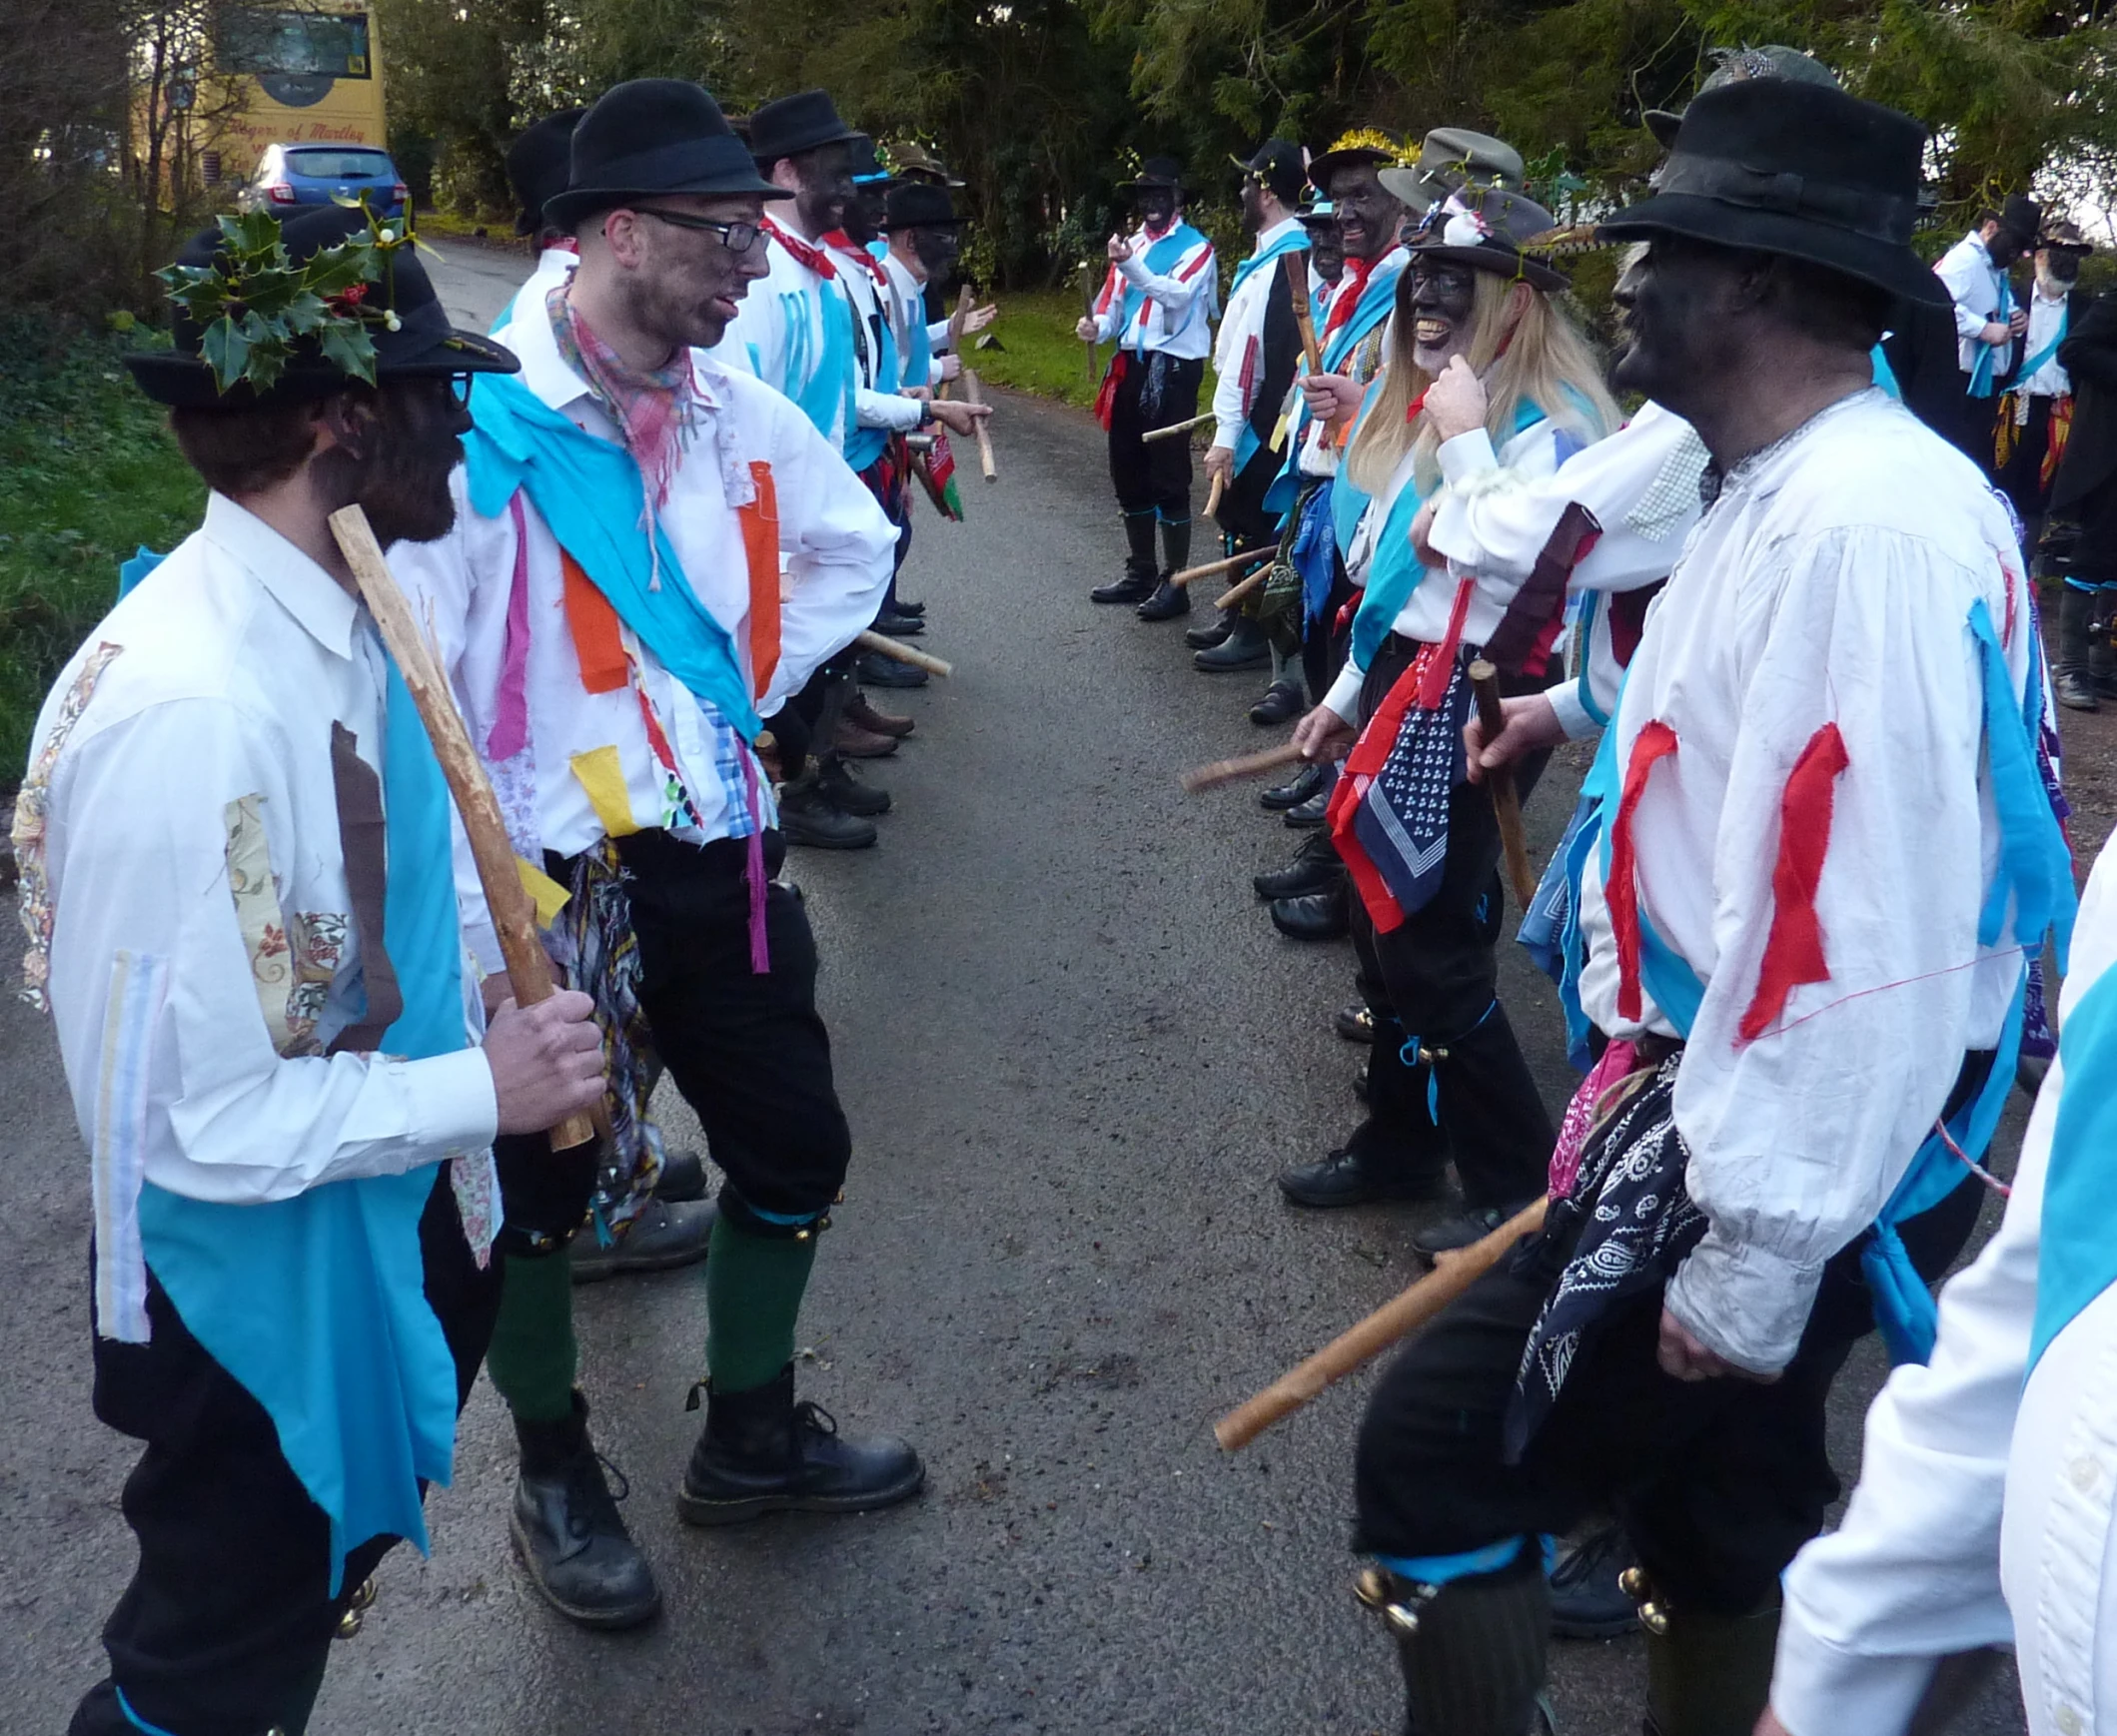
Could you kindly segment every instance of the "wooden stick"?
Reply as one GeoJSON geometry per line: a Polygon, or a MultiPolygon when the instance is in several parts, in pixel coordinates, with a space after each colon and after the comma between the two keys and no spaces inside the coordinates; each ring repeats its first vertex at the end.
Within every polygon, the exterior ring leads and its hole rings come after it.
{"type": "Polygon", "coordinates": [[[1165,426],[1146,432],[1140,436],[1143,444],[1173,437],[1188,433],[1215,420],[1215,413],[1210,411],[1178,424],[1165,426]]]}
{"type": "MultiPolygon", "coordinates": [[[[554,993],[548,958],[538,937],[533,903],[522,879],[493,788],[408,600],[395,581],[362,506],[354,503],[331,514],[329,523],[382,636],[411,693],[462,818],[495,927],[514,998],[520,1007],[534,1006],[554,993]]],[[[590,1143],[597,1136],[590,1116],[577,1113],[548,1132],[552,1151],[565,1151],[590,1143]]]]}
{"type": "Polygon", "coordinates": [[[1207,501],[1204,510],[1204,516],[1217,519],[1218,510],[1223,498],[1225,475],[1217,470],[1212,478],[1207,501]]]}
{"type": "Polygon", "coordinates": [[[1265,545],[1181,570],[1171,575],[1169,582],[1179,587],[1187,586],[1195,579],[1224,572],[1247,561],[1270,556],[1277,552],[1277,544],[1265,545]]]}
{"type": "Polygon", "coordinates": [[[870,630],[865,630],[858,634],[855,641],[861,648],[925,670],[933,675],[947,677],[953,674],[953,665],[940,658],[914,648],[892,637],[870,630]]]}
{"type": "Polygon", "coordinates": [[[1304,757],[1300,749],[1290,741],[1257,753],[1208,763],[1182,774],[1181,785],[1189,793],[1197,793],[1224,783],[1276,770],[1302,761],[1304,757]]]}
{"type": "MultiPolygon", "coordinates": [[[[1098,274],[1091,264],[1084,268],[1083,281],[1084,319],[1093,322],[1096,318],[1095,302],[1098,274]]],[[[1099,347],[1094,338],[1085,341],[1086,365],[1086,383],[1094,387],[1099,382],[1099,347]]]]}
{"type": "Polygon", "coordinates": [[[1215,600],[1214,607],[1224,610],[1237,606],[1261,586],[1271,571],[1271,566],[1267,564],[1246,576],[1215,600]]]}
{"type": "MultiPolygon", "coordinates": [[[[1522,911],[1527,912],[1539,884],[1532,870],[1524,828],[1519,790],[1511,765],[1486,770],[1484,776],[1490,788],[1508,868],[1522,911]]],[[[1473,661],[1468,670],[1483,735],[1487,743],[1496,740],[1506,725],[1496,666],[1483,658],[1473,661]]]]}
{"type": "MultiPolygon", "coordinates": [[[[987,426],[988,419],[981,418],[975,422],[974,431],[984,480],[989,484],[997,479],[993,450],[987,426]]],[[[961,374],[966,405],[983,406],[981,386],[976,372],[965,366],[961,374]]]]}
{"type": "MultiPolygon", "coordinates": [[[[968,284],[960,287],[958,302],[949,319],[948,328],[948,353],[960,357],[962,333],[972,302],[972,293],[968,284]]],[[[936,389],[936,398],[946,400],[952,398],[952,382],[944,379],[936,389]]]]}
{"type": "Polygon", "coordinates": [[[1282,256],[1282,270],[1292,298],[1293,311],[1309,372],[1313,377],[1324,372],[1321,349],[1315,330],[1309,295],[1307,252],[1296,248],[1282,256]]]}
{"type": "Polygon", "coordinates": [[[1213,1431],[1224,1450],[1238,1451],[1274,1422],[1307,1404],[1327,1387],[1433,1319],[1512,1250],[1521,1238],[1541,1231],[1549,1201],[1543,1198],[1467,1250],[1438,1262],[1434,1271],[1405,1289],[1399,1296],[1220,1420],[1213,1431]]]}

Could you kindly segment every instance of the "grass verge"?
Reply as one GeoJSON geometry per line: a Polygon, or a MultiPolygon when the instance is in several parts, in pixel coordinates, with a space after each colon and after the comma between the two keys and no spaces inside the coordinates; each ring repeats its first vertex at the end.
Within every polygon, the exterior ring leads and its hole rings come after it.
{"type": "Polygon", "coordinates": [[[1108,345],[1099,348],[1093,381],[1087,377],[1087,348],[1073,333],[1081,314],[1080,299],[1075,291],[1027,293],[1001,292],[995,296],[1001,312],[989,332],[999,340],[998,347],[987,349],[967,348],[964,362],[993,384],[1090,409],[1112,351],[1108,345]]]}
{"type": "Polygon", "coordinates": [[[166,552],[197,524],[205,491],[165,429],[162,412],[132,387],[119,358],[138,338],[115,336],[83,340],[56,358],[42,361],[26,340],[9,346],[5,384],[0,389],[0,786],[12,787],[22,773],[35,718],[51,681],[74,648],[116,600],[117,566],[142,544],[166,552]]]}

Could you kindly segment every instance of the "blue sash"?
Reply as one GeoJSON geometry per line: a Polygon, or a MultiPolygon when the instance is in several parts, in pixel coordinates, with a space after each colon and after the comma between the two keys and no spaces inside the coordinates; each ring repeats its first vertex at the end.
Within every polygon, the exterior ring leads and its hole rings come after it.
{"type": "MultiPolygon", "coordinates": [[[[1293,233],[1281,237],[1268,247],[1256,252],[1237,267],[1229,292],[1230,305],[1250,277],[1268,267],[1276,267],[1279,260],[1289,253],[1308,250],[1310,244],[1306,231],[1297,225],[1293,233]]],[[[1252,416],[1246,416],[1241,426],[1235,449],[1235,466],[1238,472],[1249,463],[1262,443],[1252,425],[1252,416]]],[[[1279,406],[1264,407],[1268,414],[1277,417],[1279,406]]]]}
{"type": "Polygon", "coordinates": [[[2024,384],[2053,359],[2068,336],[2070,308],[2068,302],[2061,305],[2061,314],[2057,330],[2046,346],[2031,357],[2024,360],[2013,378],[2018,385],[2024,384]]]}
{"type": "MultiPolygon", "coordinates": [[[[1151,244],[1144,255],[1144,263],[1149,274],[1155,276],[1173,276],[1184,255],[1208,239],[1188,224],[1178,223],[1158,241],[1151,244]]],[[[1145,292],[1120,274],[1118,279],[1122,292],[1114,329],[1117,342],[1123,347],[1133,321],[1146,297],[1145,292]]]]}
{"type": "MultiPolygon", "coordinates": [[[[885,283],[874,285],[877,300],[879,353],[876,359],[872,391],[895,396],[901,388],[900,364],[889,314],[894,288],[885,283]]],[[[848,425],[845,453],[848,464],[856,471],[863,471],[880,458],[892,435],[892,430],[858,427],[856,417],[848,425]]],[[[855,319],[859,316],[848,295],[845,300],[855,319]]]]}
{"type": "Polygon", "coordinates": [[[2051,1144],[2041,1224],[2036,1303],[2028,1366],[2032,1369],[2057,1334],[2117,1280],[2117,1239],[2109,1235],[2108,1218],[2113,1182],[2117,1182],[2117,1095],[2110,1083],[2117,1075],[2117,969],[2097,979],[2065,1019],[2060,1038],[2063,1085],[2051,1144]]]}
{"type": "Polygon", "coordinates": [[[856,373],[850,300],[830,283],[819,279],[810,290],[778,291],[779,315],[785,335],[784,378],[766,379],[757,346],[748,346],[751,371],[796,404],[821,434],[842,449],[854,426],[856,373]],[[818,353],[810,311],[810,295],[820,296],[821,349],[818,353]]]}
{"type": "Polygon", "coordinates": [[[645,491],[637,465],[625,448],[588,434],[545,405],[514,376],[490,376],[472,401],[474,428],[465,437],[471,503],[483,516],[500,518],[518,487],[524,488],[554,536],[663,666],[748,741],[761,729],[734,643],[690,585],[661,524],[653,526],[661,583],[651,586],[655,567],[638,522],[645,491]]]}
{"type": "MultiPolygon", "coordinates": [[[[1980,341],[1967,388],[1968,396],[1975,399],[1991,398],[1994,388],[1993,379],[1997,366],[1998,347],[1985,344],[1980,341]]],[[[1993,321],[2004,324],[2009,320],[2013,307],[2010,282],[2004,273],[1993,269],[1998,295],[1993,321]]]]}

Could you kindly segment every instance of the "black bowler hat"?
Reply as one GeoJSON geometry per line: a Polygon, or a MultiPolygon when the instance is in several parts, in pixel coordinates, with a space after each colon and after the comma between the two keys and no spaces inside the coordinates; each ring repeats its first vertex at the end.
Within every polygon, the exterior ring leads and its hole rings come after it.
{"type": "Polygon", "coordinates": [[[767,168],[777,161],[834,143],[850,143],[859,136],[840,119],[829,95],[819,88],[774,100],[755,109],[749,120],[749,150],[757,165],[767,168]]]}
{"type": "MultiPolygon", "coordinates": [[[[406,244],[391,251],[382,283],[369,285],[358,306],[366,313],[394,312],[398,329],[371,320],[364,323],[374,348],[377,381],[474,373],[515,373],[521,365],[512,352],[484,337],[452,326],[414,249],[406,244]]],[[[175,322],[172,350],[129,354],[124,360],[137,386],[153,401],[173,408],[242,409],[328,397],[354,383],[355,377],[325,356],[314,337],[298,343],[277,381],[263,393],[239,379],[224,394],[201,352],[204,328],[180,312],[175,322]]],[[[289,261],[298,264],[367,230],[369,220],[361,210],[330,206],[304,212],[282,224],[279,235],[289,261]]],[[[177,257],[178,266],[211,266],[225,243],[218,226],[194,237],[177,257]]]]}
{"type": "Polygon", "coordinates": [[[1183,172],[1179,161],[1170,157],[1152,157],[1145,160],[1138,175],[1127,185],[1135,191],[1162,190],[1178,193],[1183,192],[1183,172]]]}
{"type": "Polygon", "coordinates": [[[1925,306],[1947,306],[1949,292],[1909,246],[1917,209],[1925,129],[1912,118],[1823,85],[1754,77],[1700,94],[1685,110],[1674,144],[1647,198],[1597,227],[1600,238],[1621,241],[1673,234],[1722,246],[1800,258],[1925,306]]]}
{"type": "Polygon", "coordinates": [[[1408,251],[1415,260],[1428,259],[1513,278],[1518,277],[1539,290],[1564,290],[1570,281],[1556,269],[1529,256],[1529,244],[1555,229],[1555,220],[1547,210],[1521,194],[1504,189],[1464,187],[1433,208],[1408,251]]]}
{"type": "Polygon", "coordinates": [[[1299,146],[1284,140],[1268,140],[1247,162],[1237,159],[1237,166],[1256,179],[1283,204],[1291,207],[1296,204],[1308,182],[1308,169],[1306,156],[1299,146]]]}
{"type": "Polygon", "coordinates": [[[2000,213],[1999,220],[2003,229],[2019,238],[2024,249],[2033,245],[2043,225],[2043,216],[2040,206],[2024,195],[2016,194],[2007,198],[2000,213]]]}
{"type": "Polygon", "coordinates": [[[545,227],[544,204],[566,188],[570,175],[570,143],[572,134],[586,109],[577,105],[549,116],[529,127],[511,144],[506,155],[506,168],[510,183],[522,208],[515,227],[518,235],[533,235],[545,227]]]}
{"type": "Polygon", "coordinates": [[[959,228],[965,221],[954,213],[951,196],[945,187],[922,182],[899,182],[891,187],[887,195],[885,219],[882,227],[886,232],[917,228],[959,228]]]}
{"type": "Polygon", "coordinates": [[[545,200],[545,224],[575,232],[586,218],[641,197],[677,194],[774,198],[790,196],[760,178],[748,154],[709,93],[693,82],[671,79],[640,79],[617,85],[603,95],[580,119],[571,138],[569,183],[564,191],[545,200]]]}

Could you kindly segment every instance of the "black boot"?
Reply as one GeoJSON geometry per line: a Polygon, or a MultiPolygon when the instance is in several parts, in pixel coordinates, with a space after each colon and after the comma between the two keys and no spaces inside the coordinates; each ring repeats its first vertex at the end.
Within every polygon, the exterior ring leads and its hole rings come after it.
{"type": "Polygon", "coordinates": [[[824,764],[818,771],[818,788],[833,807],[857,818],[870,818],[889,812],[892,804],[889,792],[860,781],[846,763],[835,759],[824,764]]]}
{"type": "Polygon", "coordinates": [[[1540,1558],[1534,1550],[1501,1572],[1461,1578],[1439,1588],[1408,1582],[1380,1568],[1369,1568],[1360,1581],[1360,1598],[1383,1615],[1398,1646],[1407,1695],[1407,1729],[1421,1736],[1528,1736],[1544,1727],[1540,1703],[1548,1648],[1548,1595],[1540,1558]]]}
{"type": "Polygon", "coordinates": [[[1218,610],[1212,620],[1187,628],[1183,636],[1185,644],[1196,651],[1210,649],[1224,642],[1233,631],[1237,617],[1234,610],[1218,610]]]}
{"type": "MultiPolygon", "coordinates": [[[[704,1260],[718,1207],[696,1196],[687,1201],[672,1201],[657,1188],[654,1196],[623,1235],[604,1247],[587,1231],[573,1240],[569,1262],[572,1284],[585,1285],[620,1276],[674,1270],[704,1260]]],[[[702,1197],[704,1186],[701,1168],[697,1185],[702,1197]]]]}
{"type": "Polygon", "coordinates": [[[1269,661],[1271,653],[1265,629],[1255,620],[1242,615],[1237,618],[1231,631],[1223,641],[1210,648],[1195,652],[1194,665],[1203,672],[1215,673],[1235,671],[1269,661]]]}
{"type": "Polygon", "coordinates": [[[677,1497],[678,1516],[688,1523],[704,1526],[738,1523],[775,1511],[857,1512],[888,1506],[912,1497],[923,1484],[925,1469],[909,1443],[891,1436],[842,1439],[832,1418],[811,1402],[794,1402],[791,1364],[759,1388],[733,1394],[707,1390],[707,1422],[692,1452],[677,1497]]]}
{"type": "Polygon", "coordinates": [[[571,1415],[556,1422],[515,1421],[521,1452],[521,1468],[509,1525],[515,1548],[537,1591],[562,1614],[583,1626],[622,1629],[648,1620],[659,1607],[659,1594],[648,1565],[629,1537],[586,1429],[587,1405],[576,1390],[571,1415]]]}
{"type": "Polygon", "coordinates": [[[1270,901],[1300,897],[1332,891],[1344,882],[1346,871],[1328,831],[1318,830],[1307,835],[1291,863],[1284,868],[1256,875],[1252,883],[1258,897],[1270,901]]]}
{"type": "Polygon", "coordinates": [[[1780,1614],[1779,1595],[1774,1587],[1766,1605],[1744,1616],[1720,1616],[1666,1604],[1636,1571],[1626,1575],[1626,1584],[1643,1592],[1639,1608],[1648,1666],[1647,1716],[1644,1727],[1649,1736],[1748,1736],[1768,1701],[1780,1614]]]}
{"type": "Polygon", "coordinates": [[[1437,1198],[1445,1189],[1449,1147],[1428,1106],[1431,1066],[1405,1058],[1405,1031],[1392,1015],[1374,1014],[1365,1094],[1370,1113],[1342,1148],[1316,1164],[1290,1169],[1278,1178],[1283,1192],[1296,1204],[1320,1208],[1437,1198]]]}
{"type": "Polygon", "coordinates": [[[1105,604],[1138,603],[1146,599],[1156,586],[1155,513],[1151,508],[1145,512],[1123,514],[1128,550],[1123,573],[1117,580],[1093,588],[1090,593],[1092,601],[1105,604]]]}
{"type": "Polygon", "coordinates": [[[1271,727],[1291,720],[1300,715],[1304,708],[1304,692],[1293,679],[1281,679],[1273,682],[1248,713],[1250,721],[1261,727],[1271,727]]]}
{"type": "Polygon", "coordinates": [[[1170,582],[1174,575],[1188,568],[1192,529],[1192,521],[1187,517],[1179,521],[1163,520],[1160,525],[1163,563],[1160,582],[1153,594],[1139,606],[1138,613],[1142,620],[1158,622],[1190,613],[1192,605],[1189,589],[1170,582]]]}
{"type": "Polygon", "coordinates": [[[1270,906],[1270,915],[1275,927],[1288,938],[1306,942],[1328,942],[1343,939],[1350,931],[1350,880],[1342,876],[1335,888],[1307,896],[1277,899],[1270,906]]]}
{"type": "Polygon", "coordinates": [[[2100,593],[2082,590],[2067,582],[2061,586],[2057,656],[2053,659],[2052,682],[2056,700],[2067,708],[2092,712],[2100,708],[2096,688],[2092,678],[2093,628],[2100,593]]]}
{"type": "Polygon", "coordinates": [[[1638,1623],[1637,1605],[1619,1581],[1632,1564],[1630,1545],[1622,1527],[1611,1520],[1575,1543],[1562,1546],[1550,1574],[1553,1632],[1560,1637],[1584,1640],[1609,1639],[1631,1631],[1638,1623]]]}
{"type": "Polygon", "coordinates": [[[1328,818],[1330,803],[1340,775],[1338,763],[1327,763],[1324,767],[1324,775],[1317,789],[1304,801],[1283,811],[1282,822],[1291,829],[1301,830],[1324,827],[1328,818]]]}
{"type": "Polygon", "coordinates": [[[779,827],[788,845],[834,849],[858,849],[872,846],[878,840],[878,830],[870,820],[847,814],[832,802],[822,785],[820,771],[783,787],[779,797],[779,827]]]}
{"type": "Polygon", "coordinates": [[[1282,811],[1297,806],[1311,797],[1324,784],[1324,767],[1318,763],[1307,763],[1286,783],[1268,788],[1259,795],[1260,805],[1268,811],[1282,811]]]}

